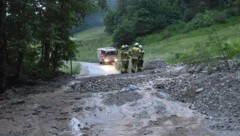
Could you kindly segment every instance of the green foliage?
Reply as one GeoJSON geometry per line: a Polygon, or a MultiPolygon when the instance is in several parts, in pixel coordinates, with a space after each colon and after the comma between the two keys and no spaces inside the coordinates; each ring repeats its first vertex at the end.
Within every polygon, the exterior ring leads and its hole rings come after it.
{"type": "MultiPolygon", "coordinates": [[[[232,43],[237,42],[238,44],[240,35],[239,30],[239,17],[232,17],[228,19],[227,19],[225,23],[218,24],[214,24],[213,26],[208,27],[200,28],[190,31],[187,33],[185,33],[185,22],[179,22],[179,25],[173,25],[173,27],[170,26],[166,29],[160,32],[155,33],[144,37],[140,37],[136,39],[138,41],[143,45],[146,53],[145,55],[145,59],[146,61],[156,59],[161,59],[167,61],[171,63],[185,62],[185,60],[180,59],[176,59],[175,55],[176,53],[178,57],[181,57],[181,53],[182,54],[190,56],[184,58],[190,59],[195,56],[197,57],[197,55],[191,55],[194,49],[193,49],[196,44],[201,45],[202,49],[207,49],[209,48],[204,48],[206,44],[207,41],[209,41],[209,34],[214,31],[216,33],[222,37],[226,34],[231,42],[232,43]],[[169,33],[169,35],[167,35],[167,37],[165,32],[169,33]]],[[[215,52],[208,51],[209,54],[204,55],[207,57],[208,56],[212,57],[217,55],[215,52]]],[[[229,41],[225,39],[225,41],[223,42],[229,41]]]]}
{"type": "Polygon", "coordinates": [[[205,27],[213,25],[214,21],[212,17],[210,15],[208,11],[207,10],[206,14],[202,14],[202,13],[197,14],[195,18],[193,18],[193,20],[188,24],[190,28],[194,29],[195,28],[205,27]]]}
{"type": "Polygon", "coordinates": [[[198,13],[186,26],[185,32],[186,31],[188,31],[193,30],[198,28],[212,26],[213,24],[220,23],[225,23],[226,19],[229,17],[226,11],[225,10],[223,11],[219,11],[215,10],[209,11],[208,10],[203,13],[198,13]]]}
{"type": "Polygon", "coordinates": [[[199,43],[195,44],[194,48],[190,50],[188,50],[184,52],[175,53],[175,59],[174,57],[175,62],[195,63],[219,63],[222,61],[229,70],[230,68],[230,66],[227,60],[239,57],[240,51],[240,42],[236,42],[230,43],[230,42],[226,36],[221,36],[215,33],[208,36],[208,42],[204,43],[199,43]],[[220,58],[221,61],[218,61],[215,59],[220,58]]]}
{"type": "Polygon", "coordinates": [[[118,9],[115,11],[110,11],[106,17],[105,20],[106,31],[114,34],[113,39],[114,42],[118,45],[123,43],[124,42],[129,43],[133,42],[136,37],[139,36],[144,36],[147,34],[151,33],[157,29],[162,29],[166,27],[167,25],[171,24],[177,20],[180,19],[180,15],[182,11],[182,7],[183,3],[179,0],[168,1],[162,0],[153,0],[150,2],[147,0],[125,0],[125,2],[121,1],[119,1],[118,9]],[[128,38],[125,41],[124,38],[128,38]],[[123,30],[120,29],[125,29],[123,30]]]}
{"type": "Polygon", "coordinates": [[[164,35],[164,38],[171,36],[173,32],[169,26],[180,26],[179,22],[186,22],[185,31],[186,32],[203,27],[211,26],[216,23],[224,23],[226,19],[233,15],[239,15],[240,4],[239,0],[229,0],[225,1],[221,0],[211,1],[201,0],[197,1],[181,0],[172,0],[168,1],[164,0],[153,0],[150,2],[147,0],[118,0],[118,8],[114,11],[110,11],[107,15],[105,19],[106,32],[113,34],[115,44],[119,44],[124,42],[123,37],[127,38],[127,35],[131,37],[125,41],[128,43],[130,38],[132,43],[135,39],[135,38],[140,37],[159,31],[163,31],[164,35]],[[131,32],[124,30],[118,30],[128,28],[129,24],[132,27],[131,32]],[[129,23],[128,25],[124,23],[129,23]]]}
{"type": "Polygon", "coordinates": [[[86,14],[95,11],[100,8],[106,10],[106,0],[70,0],[66,1],[58,0],[13,0],[4,0],[0,2],[0,49],[1,47],[0,56],[1,59],[0,64],[1,77],[0,78],[0,92],[5,89],[6,86],[11,85],[9,79],[15,85],[20,84],[24,81],[24,77],[45,78],[43,79],[54,77],[61,66],[64,65],[64,61],[70,60],[75,58],[77,49],[77,44],[70,39],[71,34],[70,31],[73,26],[81,24],[86,14]]]}
{"type": "MultiPolygon", "coordinates": [[[[72,73],[73,75],[80,74],[80,63],[78,62],[72,62],[72,73]]],[[[64,72],[65,73],[71,74],[71,63],[70,62],[66,62],[66,64],[65,62],[63,66],[62,64],[62,68],[61,66],[60,71],[64,72]]]]}
{"type": "Polygon", "coordinates": [[[103,47],[111,47],[113,44],[112,40],[112,36],[104,32],[104,27],[98,27],[83,31],[77,34],[76,33],[72,39],[77,43],[77,49],[78,51],[76,55],[76,60],[84,62],[97,62],[97,49],[103,47]]]}
{"type": "MultiPolygon", "coordinates": [[[[239,25],[239,21],[240,17],[232,17],[227,19],[225,23],[218,24],[214,24],[213,26],[208,27],[200,28],[190,31],[186,34],[184,31],[186,23],[187,22],[179,21],[178,24],[172,25],[166,28],[166,30],[155,33],[143,37],[139,37],[135,40],[139,42],[143,45],[145,52],[145,56],[144,60],[146,63],[153,60],[157,59],[161,59],[170,63],[187,62],[182,59],[176,59],[175,56],[181,57],[187,55],[189,56],[183,58],[190,59],[193,63],[193,59],[190,58],[196,58],[199,56],[205,57],[206,61],[209,58],[216,56],[216,51],[210,50],[206,46],[208,40],[209,42],[209,33],[213,31],[222,37],[225,37],[222,35],[227,35],[229,39],[231,45],[240,42],[239,38],[240,34],[239,25]],[[169,31],[167,32],[171,35],[167,37],[163,36],[165,31],[169,31]],[[204,50],[206,51],[195,52],[193,50],[204,50]],[[197,53],[192,56],[192,52],[197,53]],[[196,49],[195,45],[200,49],[196,49]]],[[[104,32],[104,27],[99,27],[81,32],[75,35],[72,39],[79,41],[77,60],[82,61],[97,62],[97,57],[96,52],[97,48],[102,47],[112,46],[113,44],[112,40],[112,36],[104,32]]],[[[240,48],[239,44],[234,45],[235,48],[240,48]]],[[[228,43],[228,39],[224,39],[224,43],[228,43]]]]}
{"type": "Polygon", "coordinates": [[[228,7],[229,7],[228,10],[230,14],[236,16],[240,15],[240,1],[238,0],[229,0],[228,7]]]}
{"type": "Polygon", "coordinates": [[[116,24],[116,19],[115,19],[117,15],[116,12],[112,11],[109,11],[107,15],[104,19],[104,21],[106,28],[105,26],[105,31],[109,33],[113,33],[114,30],[117,23],[116,24]]]}
{"type": "Polygon", "coordinates": [[[118,46],[119,47],[121,46],[119,45],[127,44],[131,44],[131,43],[135,38],[136,37],[134,31],[134,29],[131,24],[133,23],[131,22],[126,20],[124,24],[123,22],[123,24],[118,26],[118,28],[114,30],[113,36],[113,40],[118,46]]]}
{"type": "Polygon", "coordinates": [[[231,43],[225,43],[225,47],[226,55],[230,58],[239,57],[240,55],[240,42],[235,42],[231,43]]]}

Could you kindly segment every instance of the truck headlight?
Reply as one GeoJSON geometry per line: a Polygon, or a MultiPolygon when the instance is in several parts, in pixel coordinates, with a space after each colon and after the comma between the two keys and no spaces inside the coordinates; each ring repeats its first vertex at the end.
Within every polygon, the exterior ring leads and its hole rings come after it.
{"type": "Polygon", "coordinates": [[[110,62],[110,60],[108,59],[104,59],[104,62],[110,62]]]}

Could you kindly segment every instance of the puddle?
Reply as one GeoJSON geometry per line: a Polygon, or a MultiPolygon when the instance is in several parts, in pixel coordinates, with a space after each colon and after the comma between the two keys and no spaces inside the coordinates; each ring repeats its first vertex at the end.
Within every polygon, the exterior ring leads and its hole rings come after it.
{"type": "Polygon", "coordinates": [[[116,66],[110,65],[102,65],[95,63],[90,63],[82,62],[80,63],[81,65],[81,70],[80,75],[76,78],[88,77],[97,76],[110,75],[115,74],[119,74],[119,71],[114,67],[116,66]]]}
{"type": "Polygon", "coordinates": [[[90,135],[105,136],[137,136],[141,135],[162,136],[168,136],[172,135],[177,136],[194,135],[192,136],[200,135],[198,136],[204,135],[213,136],[214,134],[204,127],[204,118],[199,114],[189,109],[187,104],[182,103],[169,100],[169,95],[152,90],[147,90],[143,89],[138,91],[131,92],[143,96],[141,97],[136,97],[136,101],[127,101],[129,100],[128,96],[132,98],[132,95],[119,95],[119,93],[128,93],[130,92],[123,89],[121,92],[103,93],[96,93],[88,98],[84,98],[85,104],[86,105],[82,105],[84,110],[76,113],[70,123],[71,128],[74,136],[90,135]],[[124,102],[117,106],[113,100],[111,99],[107,105],[106,102],[109,98],[109,96],[114,96],[116,101],[122,101],[124,102]]]}

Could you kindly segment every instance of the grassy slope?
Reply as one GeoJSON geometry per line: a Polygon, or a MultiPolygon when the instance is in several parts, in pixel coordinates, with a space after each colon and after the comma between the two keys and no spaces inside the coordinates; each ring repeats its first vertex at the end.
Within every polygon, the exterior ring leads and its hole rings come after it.
{"type": "Polygon", "coordinates": [[[226,23],[227,24],[220,24],[207,28],[202,28],[186,33],[180,34],[176,34],[173,36],[169,38],[162,40],[163,41],[158,40],[158,36],[159,38],[161,34],[159,33],[154,34],[143,38],[142,40],[144,44],[146,44],[145,48],[146,54],[146,59],[148,60],[157,59],[161,59],[166,60],[171,62],[171,60],[176,52],[183,52],[192,49],[195,44],[198,43],[203,43],[207,41],[210,34],[210,33],[214,32],[222,36],[227,36],[231,42],[238,41],[240,40],[240,17],[235,18],[237,17],[229,19],[226,23]]]}
{"type": "Polygon", "coordinates": [[[97,62],[97,48],[102,47],[108,47],[112,45],[112,37],[106,33],[104,31],[104,27],[97,27],[95,28],[94,28],[87,30],[83,32],[77,33],[79,34],[74,35],[73,40],[74,40],[78,43],[79,47],[78,49],[77,60],[80,61],[97,62]]]}
{"type": "MultiPolygon", "coordinates": [[[[173,57],[175,53],[180,52],[184,52],[184,51],[192,49],[195,43],[201,43],[206,42],[208,38],[210,33],[214,31],[219,35],[224,35],[228,37],[231,42],[236,41],[240,41],[240,17],[235,17],[230,19],[224,24],[220,24],[207,28],[202,28],[186,33],[180,33],[160,41],[161,33],[157,33],[141,38],[145,51],[145,60],[148,61],[155,59],[162,59],[170,62],[173,57]]],[[[85,61],[96,62],[96,49],[99,47],[104,47],[111,46],[112,44],[111,36],[107,35],[104,31],[104,27],[97,27],[92,29],[82,32],[74,36],[74,41],[80,42],[79,52],[76,58],[80,61],[85,61]]]]}

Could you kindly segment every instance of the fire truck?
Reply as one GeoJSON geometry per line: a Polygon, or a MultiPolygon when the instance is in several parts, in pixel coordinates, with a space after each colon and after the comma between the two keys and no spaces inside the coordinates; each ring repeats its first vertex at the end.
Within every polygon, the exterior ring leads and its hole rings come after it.
{"type": "Polygon", "coordinates": [[[115,64],[117,61],[117,49],[112,47],[105,47],[103,48],[98,48],[97,50],[97,54],[99,63],[104,65],[109,64],[115,64]]]}

